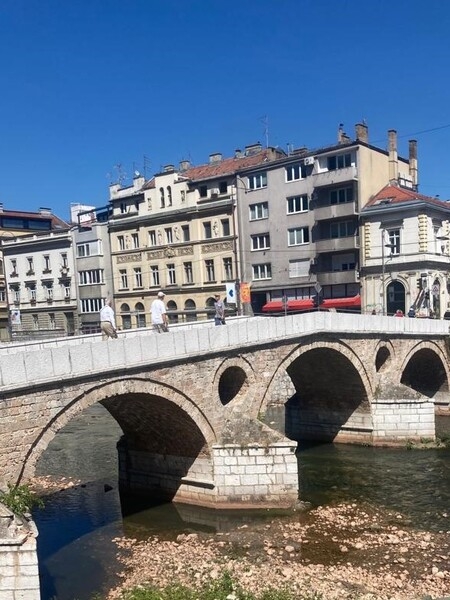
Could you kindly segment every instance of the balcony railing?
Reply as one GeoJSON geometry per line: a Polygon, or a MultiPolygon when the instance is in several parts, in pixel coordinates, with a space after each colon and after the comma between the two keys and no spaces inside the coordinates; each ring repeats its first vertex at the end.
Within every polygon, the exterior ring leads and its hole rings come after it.
{"type": "Polygon", "coordinates": [[[354,250],[359,248],[359,236],[350,236],[348,237],[343,237],[337,238],[316,240],[315,244],[315,248],[317,253],[329,252],[337,252],[341,251],[354,250]]]}
{"type": "Polygon", "coordinates": [[[313,174],[313,183],[315,187],[329,186],[347,182],[357,179],[358,175],[356,166],[352,166],[339,169],[317,173],[313,174]]]}

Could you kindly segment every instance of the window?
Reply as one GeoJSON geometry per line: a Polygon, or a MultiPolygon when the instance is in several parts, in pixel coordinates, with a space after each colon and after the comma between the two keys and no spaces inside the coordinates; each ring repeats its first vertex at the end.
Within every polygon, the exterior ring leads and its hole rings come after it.
{"type": "Polygon", "coordinates": [[[289,261],[289,278],[293,278],[305,276],[309,276],[310,260],[293,260],[289,261]]]}
{"type": "Polygon", "coordinates": [[[211,222],[205,222],[203,223],[204,235],[204,239],[209,239],[212,237],[212,233],[211,222]]]}
{"type": "Polygon", "coordinates": [[[132,233],[131,235],[132,243],[132,247],[135,249],[139,248],[139,237],[138,233],[132,233]]]}
{"type": "Polygon", "coordinates": [[[270,247],[270,237],[269,233],[264,233],[266,234],[263,234],[251,236],[251,247],[253,251],[256,250],[269,249],[270,247]]]}
{"type": "Polygon", "coordinates": [[[342,154],[331,156],[327,158],[327,167],[329,171],[343,168],[351,166],[351,154],[349,153],[347,154],[342,154]]]}
{"type": "Polygon", "coordinates": [[[294,181],[304,179],[307,175],[305,166],[300,164],[296,164],[294,165],[290,165],[285,168],[286,182],[294,181]]]}
{"type": "Polygon", "coordinates": [[[264,264],[252,265],[253,279],[254,280],[270,279],[272,277],[271,270],[271,265],[270,263],[266,263],[264,264]]]}
{"type": "Polygon", "coordinates": [[[300,196],[295,196],[287,198],[287,214],[291,214],[308,211],[308,195],[298,195],[300,196]]]}
{"type": "Polygon", "coordinates": [[[165,233],[166,243],[168,244],[172,244],[173,242],[173,235],[172,228],[165,228],[165,233]]]}
{"type": "Polygon", "coordinates": [[[28,288],[30,302],[36,302],[37,296],[37,291],[35,286],[33,284],[33,286],[28,288]]]}
{"type": "Polygon", "coordinates": [[[39,328],[39,319],[37,314],[33,314],[32,317],[33,324],[33,328],[34,330],[38,330],[39,328]]]}
{"type": "Polygon", "coordinates": [[[27,257],[27,261],[28,267],[27,275],[30,275],[34,273],[34,269],[33,258],[31,257],[27,257]]]}
{"type": "Polygon", "coordinates": [[[231,256],[223,259],[223,267],[224,277],[226,281],[230,281],[233,280],[233,271],[232,260],[231,256]]]}
{"type": "Polygon", "coordinates": [[[186,242],[190,241],[190,234],[189,225],[184,225],[181,227],[182,231],[183,241],[186,242]]]}
{"type": "Polygon", "coordinates": [[[185,262],[184,264],[183,262],[184,272],[184,280],[185,284],[192,284],[193,282],[193,273],[192,262],[185,262]]]}
{"type": "Polygon", "coordinates": [[[50,256],[49,255],[45,255],[43,256],[44,262],[44,267],[43,272],[46,273],[50,272],[51,270],[50,256]]]}
{"type": "Polygon", "coordinates": [[[142,272],[140,267],[136,267],[135,269],[134,267],[134,288],[141,288],[143,287],[142,280],[142,272]]]}
{"type": "Polygon", "coordinates": [[[172,206],[172,193],[171,186],[167,186],[167,190],[168,206],[172,206]]]}
{"type": "Polygon", "coordinates": [[[11,259],[11,274],[13,275],[17,275],[17,260],[15,259],[11,259]]]}
{"type": "MultiPolygon", "coordinates": [[[[90,256],[90,247],[89,243],[84,243],[86,244],[78,244],[77,247],[77,256],[81,258],[84,257],[90,256]]],[[[119,240],[120,238],[122,236],[119,236],[119,240]]],[[[119,248],[122,249],[124,248],[119,248]]]]}
{"type": "Polygon", "coordinates": [[[176,275],[175,264],[171,263],[167,264],[168,282],[169,285],[173,285],[176,284],[176,275]]]}
{"type": "Polygon", "coordinates": [[[160,191],[160,208],[165,208],[165,197],[164,188],[161,187],[159,191],[160,191]]]}
{"type": "Polygon", "coordinates": [[[220,181],[219,184],[219,193],[222,194],[226,194],[228,190],[227,181],[220,181]]]}
{"type": "Polygon", "coordinates": [[[388,230],[388,243],[391,247],[392,248],[387,248],[388,252],[389,251],[389,249],[391,254],[396,255],[400,254],[400,229],[391,229],[393,230],[388,230]]]}
{"type": "Polygon", "coordinates": [[[208,282],[214,282],[215,280],[215,275],[214,260],[212,259],[207,259],[209,260],[205,260],[206,280],[208,282]]]}
{"type": "Polygon", "coordinates": [[[95,270],[81,271],[79,273],[79,285],[99,284],[104,282],[103,275],[103,269],[93,269],[95,270]]]}
{"type": "Polygon", "coordinates": [[[230,224],[229,219],[223,219],[221,220],[222,228],[222,235],[225,236],[229,236],[230,234],[230,224]]]}
{"type": "Polygon", "coordinates": [[[128,279],[127,272],[125,269],[121,269],[120,271],[119,269],[120,281],[120,289],[127,289],[128,287],[128,279]]]}
{"type": "Polygon", "coordinates": [[[64,298],[66,299],[70,299],[71,297],[71,290],[70,286],[66,286],[68,285],[64,286],[64,298]]]}
{"type": "Polygon", "coordinates": [[[309,243],[309,231],[308,227],[302,227],[298,228],[288,229],[288,246],[293,246],[298,245],[305,244],[309,243]]]}
{"type": "Polygon", "coordinates": [[[156,236],[156,231],[153,230],[148,232],[149,246],[155,246],[157,245],[156,236]]]}
{"type": "Polygon", "coordinates": [[[103,298],[90,298],[88,299],[82,299],[80,302],[80,308],[82,313],[96,313],[100,311],[104,304],[103,298]]]}
{"type": "Polygon", "coordinates": [[[355,234],[355,221],[342,221],[340,222],[334,222],[330,223],[330,238],[334,238],[349,237],[355,234]]]}
{"type": "Polygon", "coordinates": [[[14,303],[20,303],[20,289],[14,289],[13,291],[14,303]]]}
{"type": "Polygon", "coordinates": [[[250,221],[268,218],[269,214],[268,203],[263,201],[262,203],[254,204],[249,206],[250,212],[250,221]]]}
{"type": "Polygon", "coordinates": [[[55,313],[49,313],[49,327],[50,329],[54,329],[56,328],[56,324],[55,313]]]}
{"type": "Polygon", "coordinates": [[[332,190],[330,193],[330,204],[340,204],[354,201],[353,200],[353,188],[344,188],[337,190],[332,190]]]}
{"type": "Polygon", "coordinates": [[[0,302],[6,302],[6,292],[5,288],[0,288],[0,302]]]}
{"type": "Polygon", "coordinates": [[[207,196],[208,190],[206,185],[203,185],[199,187],[199,192],[200,198],[206,198],[207,196]]]}
{"type": "Polygon", "coordinates": [[[261,173],[248,176],[248,188],[251,190],[267,187],[267,174],[264,172],[261,173]]]}
{"type": "Polygon", "coordinates": [[[46,291],[46,296],[47,300],[53,300],[53,286],[51,285],[47,286],[44,286],[46,291]]]}
{"type": "Polygon", "coordinates": [[[120,205],[120,212],[121,214],[125,214],[127,211],[127,203],[125,202],[121,202],[120,205]]]}
{"type": "Polygon", "coordinates": [[[119,250],[125,250],[125,239],[123,235],[121,235],[117,237],[118,245],[119,250]]]}
{"type": "Polygon", "coordinates": [[[151,267],[150,265],[151,281],[151,285],[154,286],[160,286],[160,282],[159,267],[154,265],[152,265],[151,267]]]}
{"type": "Polygon", "coordinates": [[[64,268],[68,268],[68,262],[67,253],[61,253],[61,266],[64,268]]]}

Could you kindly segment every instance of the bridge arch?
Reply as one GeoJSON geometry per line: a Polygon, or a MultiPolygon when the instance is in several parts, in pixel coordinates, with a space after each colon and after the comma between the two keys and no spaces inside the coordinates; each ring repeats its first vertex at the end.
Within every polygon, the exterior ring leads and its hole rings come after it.
{"type": "Polygon", "coordinates": [[[417,391],[421,394],[428,397],[433,398],[441,394],[449,394],[449,383],[450,375],[448,363],[448,358],[440,345],[433,342],[426,341],[422,341],[409,350],[403,360],[399,370],[401,383],[417,391]]]}
{"type": "Polygon", "coordinates": [[[391,341],[387,340],[381,340],[377,345],[375,349],[375,369],[377,373],[385,371],[389,368],[392,363],[395,352],[394,347],[391,341]]]}
{"type": "Polygon", "coordinates": [[[143,378],[122,378],[88,388],[79,393],[63,406],[59,412],[50,419],[26,454],[17,482],[33,476],[39,458],[60,429],[84,410],[97,403],[102,403],[121,427],[125,434],[131,435],[135,434],[134,442],[136,446],[147,451],[158,449],[163,453],[169,450],[167,443],[161,448],[162,434],[167,436],[167,429],[161,425],[168,425],[172,426],[173,439],[184,443],[183,451],[192,453],[199,452],[207,453],[207,448],[216,441],[217,436],[212,425],[206,416],[190,398],[170,385],[143,378]],[[152,425],[152,410],[157,423],[152,425]],[[144,428],[150,424],[150,431],[144,428]]]}
{"type": "Polygon", "coordinates": [[[255,388],[256,379],[254,371],[250,362],[243,357],[232,357],[224,360],[217,369],[214,375],[213,385],[213,389],[217,390],[218,397],[223,405],[227,405],[232,402],[233,405],[240,404],[243,400],[247,398],[250,391],[255,388]]]}
{"type": "Polygon", "coordinates": [[[366,367],[354,351],[342,342],[326,341],[317,341],[296,348],[279,364],[260,406],[260,412],[264,414],[266,422],[274,419],[280,428],[280,408],[283,412],[284,432],[289,438],[299,441],[303,439],[330,441],[337,439],[343,442],[356,442],[369,441],[373,427],[370,401],[373,386],[366,367]]]}

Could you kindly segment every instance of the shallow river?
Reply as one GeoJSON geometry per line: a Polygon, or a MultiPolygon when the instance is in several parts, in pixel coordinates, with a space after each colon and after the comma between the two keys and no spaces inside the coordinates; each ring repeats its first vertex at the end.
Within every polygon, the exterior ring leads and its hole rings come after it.
{"type": "MultiPolygon", "coordinates": [[[[111,539],[124,534],[137,538],[144,538],[153,533],[166,537],[176,536],[180,532],[203,530],[219,530],[235,521],[262,518],[268,514],[234,514],[168,505],[144,509],[136,505],[124,506],[126,516],[122,516],[117,486],[117,455],[115,446],[122,432],[103,407],[98,405],[86,411],[57,434],[38,464],[37,474],[81,480],[83,484],[67,490],[56,492],[46,498],[45,508],[34,513],[39,532],[38,548],[41,576],[42,600],[90,600],[94,593],[107,590],[117,581],[115,573],[120,568],[115,559],[116,549],[111,539]]],[[[450,507],[450,450],[425,450],[387,449],[326,444],[299,448],[300,497],[314,505],[335,503],[348,500],[362,500],[402,512],[415,527],[431,530],[448,530],[448,519],[443,516],[450,507]]],[[[439,418],[438,429],[450,433],[450,418],[439,418]]]]}

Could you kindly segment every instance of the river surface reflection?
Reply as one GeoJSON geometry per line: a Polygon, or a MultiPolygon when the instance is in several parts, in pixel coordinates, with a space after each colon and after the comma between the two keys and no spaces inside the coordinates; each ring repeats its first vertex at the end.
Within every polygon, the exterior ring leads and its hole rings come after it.
{"type": "MultiPolygon", "coordinates": [[[[121,509],[117,485],[117,461],[116,444],[122,432],[104,408],[98,405],[86,411],[57,434],[38,463],[37,474],[76,479],[84,482],[72,488],[56,492],[47,497],[45,507],[34,514],[39,531],[38,548],[41,576],[42,600],[90,600],[94,592],[107,591],[117,580],[116,572],[120,569],[116,559],[116,546],[110,541],[115,537],[125,535],[141,539],[155,533],[162,537],[174,537],[182,532],[201,530],[225,530],[242,521],[249,523],[255,519],[273,517],[273,512],[220,512],[184,506],[166,505],[148,508],[131,503],[121,509]]],[[[300,496],[314,505],[332,504],[343,501],[368,501],[378,506],[400,511],[415,527],[430,530],[448,530],[450,526],[447,515],[450,507],[450,450],[425,450],[387,449],[325,444],[299,447],[300,496]]],[[[450,418],[439,418],[439,428],[450,433],[450,418]]]]}

